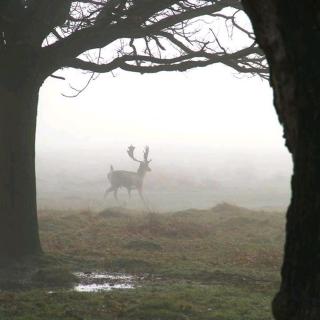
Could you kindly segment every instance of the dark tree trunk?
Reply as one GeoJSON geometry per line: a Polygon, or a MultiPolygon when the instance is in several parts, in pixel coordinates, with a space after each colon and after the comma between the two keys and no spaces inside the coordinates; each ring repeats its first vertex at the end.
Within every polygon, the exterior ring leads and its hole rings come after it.
{"type": "Polygon", "coordinates": [[[245,8],[251,19],[259,43],[266,54],[271,70],[271,84],[274,90],[275,105],[280,121],[283,125],[286,144],[292,154],[294,169],[292,180],[292,198],[287,214],[286,237],[284,260],[282,268],[282,280],[280,289],[273,302],[273,312],[276,320],[320,320],[320,57],[320,1],[274,0],[267,1],[243,0],[245,8]]]}
{"type": "Polygon", "coordinates": [[[38,231],[36,200],[35,161],[35,139],[38,93],[40,85],[33,77],[22,69],[13,68],[10,71],[10,66],[6,65],[5,76],[1,77],[0,82],[0,187],[0,261],[8,257],[20,257],[26,255],[39,253],[41,250],[38,231]]]}

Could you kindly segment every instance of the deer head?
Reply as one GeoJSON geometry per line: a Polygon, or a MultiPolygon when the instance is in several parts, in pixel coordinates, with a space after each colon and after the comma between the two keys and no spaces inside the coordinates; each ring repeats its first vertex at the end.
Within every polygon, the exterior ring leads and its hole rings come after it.
{"type": "Polygon", "coordinates": [[[143,175],[147,172],[151,171],[149,164],[152,160],[148,160],[149,151],[149,147],[147,146],[146,146],[143,154],[143,158],[144,160],[142,161],[135,158],[134,153],[135,147],[131,145],[130,147],[129,145],[127,152],[130,158],[137,162],[141,163],[140,164],[138,171],[138,174],[143,175]]]}

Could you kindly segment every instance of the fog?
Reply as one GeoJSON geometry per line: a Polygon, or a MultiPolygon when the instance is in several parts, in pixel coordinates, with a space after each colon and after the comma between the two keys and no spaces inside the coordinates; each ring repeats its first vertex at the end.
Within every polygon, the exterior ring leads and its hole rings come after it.
{"type": "MultiPolygon", "coordinates": [[[[272,93],[268,83],[256,77],[239,76],[232,70],[223,66],[213,66],[202,69],[197,69],[184,73],[164,73],[149,75],[132,74],[121,72],[101,76],[94,80],[82,94],[75,98],[66,98],[61,95],[73,93],[69,85],[79,88],[85,85],[88,75],[73,71],[64,71],[65,81],[49,78],[41,89],[38,116],[37,141],[37,173],[38,205],[40,209],[88,209],[99,210],[106,207],[118,205],[111,195],[104,200],[104,192],[108,185],[107,176],[111,164],[117,169],[136,171],[138,165],[129,158],[126,152],[127,147],[132,144],[136,146],[136,156],[141,158],[144,145],[150,145],[151,171],[145,178],[144,191],[150,209],[158,211],[211,207],[220,202],[227,202],[254,208],[283,208],[287,206],[290,196],[289,183],[292,166],[290,156],[285,147],[280,126],[272,104],[272,93]]],[[[144,207],[135,192],[130,202],[124,190],[119,195],[122,204],[131,207],[144,207]]]]}

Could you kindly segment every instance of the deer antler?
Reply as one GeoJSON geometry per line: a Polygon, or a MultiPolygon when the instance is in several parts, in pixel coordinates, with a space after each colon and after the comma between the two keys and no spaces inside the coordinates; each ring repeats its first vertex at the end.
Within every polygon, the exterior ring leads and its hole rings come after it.
{"type": "Polygon", "coordinates": [[[130,145],[128,148],[127,152],[130,158],[134,160],[135,161],[140,162],[142,162],[138,160],[134,157],[134,153],[135,147],[133,145],[130,145]]]}
{"type": "Polygon", "coordinates": [[[144,162],[149,163],[153,160],[152,159],[148,160],[149,150],[149,146],[147,146],[145,147],[144,156],[144,162]]]}

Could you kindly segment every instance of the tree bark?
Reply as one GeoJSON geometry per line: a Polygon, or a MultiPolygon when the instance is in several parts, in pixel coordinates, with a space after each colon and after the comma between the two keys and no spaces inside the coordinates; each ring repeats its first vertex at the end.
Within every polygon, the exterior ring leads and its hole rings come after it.
{"type": "Polygon", "coordinates": [[[14,258],[41,252],[38,230],[36,199],[35,158],[35,140],[38,94],[40,86],[36,81],[25,74],[22,69],[17,72],[13,72],[0,79],[0,95],[1,99],[0,108],[0,261],[6,258],[14,258]]]}
{"type": "Polygon", "coordinates": [[[282,279],[280,289],[273,302],[273,315],[278,320],[320,320],[320,88],[320,2],[312,0],[299,1],[295,0],[273,0],[267,1],[243,0],[244,6],[252,22],[259,44],[265,52],[271,69],[271,84],[274,90],[274,103],[280,121],[283,125],[286,144],[292,155],[294,166],[292,181],[292,198],[287,213],[286,238],[284,258],[281,275],[282,279]]]}

